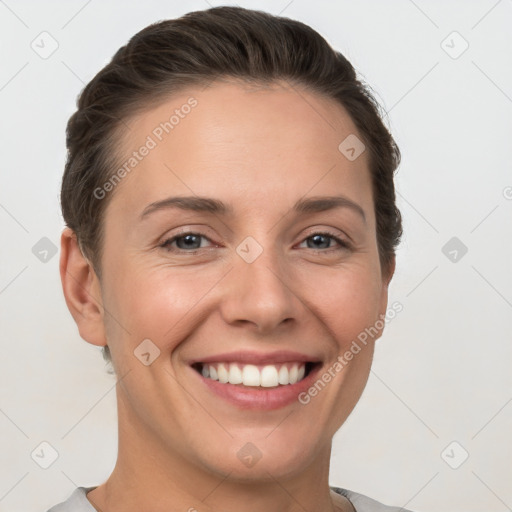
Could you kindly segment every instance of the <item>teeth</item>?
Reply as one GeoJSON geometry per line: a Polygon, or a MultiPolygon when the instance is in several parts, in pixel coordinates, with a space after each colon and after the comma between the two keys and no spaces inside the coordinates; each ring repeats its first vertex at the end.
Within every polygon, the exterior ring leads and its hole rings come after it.
{"type": "Polygon", "coordinates": [[[245,365],[238,363],[221,363],[203,364],[201,370],[203,377],[218,381],[222,383],[239,384],[252,387],[275,387],[279,385],[283,385],[294,384],[305,377],[305,363],[290,363],[274,365],[257,366],[249,364],[245,365]]]}
{"type": "Polygon", "coordinates": [[[279,384],[278,379],[278,372],[275,366],[267,365],[262,369],[261,374],[261,387],[274,387],[279,384]]]}
{"type": "Polygon", "coordinates": [[[289,383],[289,373],[288,369],[284,364],[280,369],[278,375],[278,380],[279,384],[285,385],[289,383]]]}
{"type": "Polygon", "coordinates": [[[219,382],[223,383],[227,383],[229,379],[229,374],[224,364],[219,364],[217,370],[217,371],[219,382]]]}
{"type": "Polygon", "coordinates": [[[229,383],[234,384],[239,384],[243,383],[243,377],[242,372],[237,364],[230,364],[229,367],[229,383]]]}
{"type": "Polygon", "coordinates": [[[297,364],[294,364],[289,371],[289,383],[291,384],[295,384],[298,380],[298,368],[297,364]]]}
{"type": "Polygon", "coordinates": [[[260,386],[260,373],[257,367],[253,365],[244,365],[242,372],[243,386],[260,386]]]}

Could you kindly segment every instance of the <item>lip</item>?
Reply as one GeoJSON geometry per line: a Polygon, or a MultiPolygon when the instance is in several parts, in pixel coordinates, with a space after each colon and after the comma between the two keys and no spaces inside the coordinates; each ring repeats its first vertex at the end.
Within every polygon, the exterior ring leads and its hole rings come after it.
{"type": "MultiPolygon", "coordinates": [[[[311,387],[323,365],[316,361],[308,375],[298,382],[294,384],[282,385],[274,388],[254,387],[247,387],[226,383],[221,383],[215,380],[203,377],[198,371],[190,367],[191,372],[205,386],[208,393],[212,393],[235,406],[239,409],[262,410],[274,410],[286,407],[294,403],[299,403],[298,396],[311,387]]],[[[222,361],[227,362],[226,358],[217,360],[218,356],[213,357],[200,362],[218,362],[222,361]]],[[[258,361],[263,364],[264,360],[260,359],[258,361]]],[[[288,359],[279,362],[286,362],[290,359],[288,359]]],[[[274,356],[273,362],[277,362],[274,356]]],[[[253,358],[249,363],[254,362],[253,358]]],[[[292,358],[292,360],[297,361],[297,359],[292,358]]],[[[226,357],[225,353],[222,357],[226,357]]]]}
{"type": "Polygon", "coordinates": [[[208,357],[189,361],[190,365],[201,363],[237,363],[260,365],[267,364],[277,364],[291,362],[308,362],[317,363],[321,361],[317,356],[303,354],[298,352],[283,350],[280,351],[261,353],[254,351],[237,351],[226,353],[218,354],[208,357]]]}

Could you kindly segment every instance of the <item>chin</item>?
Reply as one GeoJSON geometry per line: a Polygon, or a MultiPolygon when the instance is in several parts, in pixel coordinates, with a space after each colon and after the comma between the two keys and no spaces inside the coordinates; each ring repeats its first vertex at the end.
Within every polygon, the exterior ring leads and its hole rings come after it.
{"type": "Polygon", "coordinates": [[[261,440],[250,441],[232,440],[209,450],[198,455],[212,472],[224,475],[229,475],[229,479],[241,482],[260,481],[272,481],[276,479],[284,479],[300,473],[314,462],[315,458],[320,459],[324,454],[324,450],[308,438],[308,444],[289,438],[286,442],[282,436],[277,436],[273,439],[265,438],[268,434],[268,430],[258,438],[261,440]]]}

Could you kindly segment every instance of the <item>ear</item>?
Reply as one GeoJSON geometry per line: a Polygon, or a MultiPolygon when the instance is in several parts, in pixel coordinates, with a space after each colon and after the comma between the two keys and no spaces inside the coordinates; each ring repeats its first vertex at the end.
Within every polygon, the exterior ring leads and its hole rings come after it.
{"type": "Polygon", "coordinates": [[[395,255],[393,255],[388,267],[387,272],[382,275],[382,285],[379,315],[386,315],[388,300],[388,292],[389,284],[394,274],[396,266],[396,259],[395,255]]]}
{"type": "Polygon", "coordinates": [[[62,233],[61,238],[60,273],[63,290],[67,306],[77,325],[81,337],[86,341],[94,345],[103,346],[107,344],[103,319],[103,310],[100,282],[90,262],[83,256],[78,244],[75,233],[69,228],[65,228],[62,233]]]}

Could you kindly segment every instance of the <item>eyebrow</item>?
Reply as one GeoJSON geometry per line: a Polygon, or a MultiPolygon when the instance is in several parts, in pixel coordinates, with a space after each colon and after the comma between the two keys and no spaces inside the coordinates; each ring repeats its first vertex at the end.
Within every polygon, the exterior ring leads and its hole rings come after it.
{"type": "MultiPolygon", "coordinates": [[[[146,207],[140,216],[141,220],[154,212],[166,209],[177,208],[186,211],[203,212],[222,215],[234,215],[233,207],[217,199],[197,196],[177,196],[167,198],[163,200],[151,203],[146,207]]],[[[315,213],[340,208],[347,208],[359,214],[366,224],[366,216],[364,211],[361,206],[348,198],[343,196],[322,196],[303,199],[299,199],[291,209],[300,214],[307,213],[315,213]]]]}

